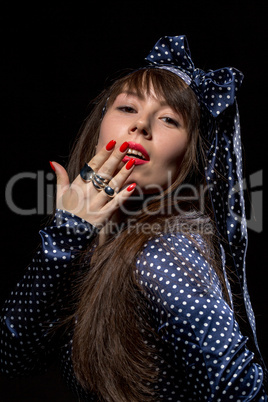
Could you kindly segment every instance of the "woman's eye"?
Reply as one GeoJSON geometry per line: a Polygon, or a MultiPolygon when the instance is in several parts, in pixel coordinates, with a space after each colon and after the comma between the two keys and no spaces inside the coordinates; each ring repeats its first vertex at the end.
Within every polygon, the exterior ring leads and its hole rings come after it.
{"type": "Polygon", "coordinates": [[[170,125],[172,125],[176,127],[179,127],[179,123],[175,120],[173,118],[167,117],[163,117],[162,120],[166,123],[170,125]]]}
{"type": "Polygon", "coordinates": [[[129,113],[135,113],[136,111],[133,107],[127,106],[119,106],[117,109],[124,112],[129,113]]]}

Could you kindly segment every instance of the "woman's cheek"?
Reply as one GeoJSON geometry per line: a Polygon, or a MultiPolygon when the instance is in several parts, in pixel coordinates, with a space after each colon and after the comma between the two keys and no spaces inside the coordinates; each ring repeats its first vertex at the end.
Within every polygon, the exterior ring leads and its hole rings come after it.
{"type": "Polygon", "coordinates": [[[101,130],[100,133],[96,149],[96,152],[98,152],[105,146],[113,139],[115,140],[115,138],[111,138],[111,135],[103,130],[101,130]]]}
{"type": "Polygon", "coordinates": [[[107,120],[107,116],[105,115],[103,119],[100,127],[100,131],[97,145],[96,150],[96,152],[100,151],[101,149],[102,148],[107,145],[108,142],[113,139],[115,140],[115,138],[111,138],[110,139],[111,135],[109,128],[110,125],[107,123],[109,123],[107,120]]]}
{"type": "Polygon", "coordinates": [[[100,139],[101,138],[99,138],[96,148],[96,153],[98,153],[104,145],[100,139]]]}

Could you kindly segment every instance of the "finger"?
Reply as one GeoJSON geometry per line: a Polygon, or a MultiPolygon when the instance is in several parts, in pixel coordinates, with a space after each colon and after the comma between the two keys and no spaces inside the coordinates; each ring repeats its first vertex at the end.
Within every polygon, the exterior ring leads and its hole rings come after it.
{"type": "Polygon", "coordinates": [[[111,198],[116,197],[122,187],[129,176],[133,170],[135,166],[135,159],[133,158],[126,163],[116,175],[108,184],[108,185],[103,187],[98,196],[99,202],[99,204],[101,207],[105,205],[111,198]]]}
{"type": "Polygon", "coordinates": [[[102,208],[103,213],[105,213],[108,219],[113,215],[116,210],[129,198],[130,198],[136,187],[136,183],[132,183],[115,196],[115,197],[102,208]]]}
{"type": "MultiPolygon", "coordinates": [[[[90,166],[96,173],[105,161],[106,162],[109,157],[114,149],[116,142],[117,141],[112,140],[110,141],[109,141],[107,145],[100,150],[88,163],[89,167],[90,166]]],[[[80,173],[76,178],[73,183],[79,183],[83,182],[81,178],[80,173]]]]}
{"type": "Polygon", "coordinates": [[[129,160],[121,169],[112,179],[109,183],[109,186],[113,188],[116,192],[119,192],[121,188],[129,176],[132,172],[135,167],[135,159],[133,158],[129,160]]]}
{"type": "Polygon", "coordinates": [[[98,170],[98,174],[102,176],[103,178],[107,178],[110,179],[118,168],[119,165],[122,161],[127,152],[129,147],[129,143],[128,142],[124,142],[121,146],[115,149],[109,158],[98,170]]]}
{"type": "Polygon", "coordinates": [[[116,142],[117,141],[112,140],[110,141],[109,141],[107,145],[100,150],[88,163],[92,168],[94,170],[98,170],[109,157],[110,157],[111,153],[114,149],[116,142]]]}
{"type": "Polygon", "coordinates": [[[62,195],[66,192],[70,185],[68,174],[64,167],[58,163],[53,161],[52,163],[51,161],[51,165],[54,169],[56,175],[57,181],[57,192],[56,196],[57,202],[62,196],[62,195]]]}

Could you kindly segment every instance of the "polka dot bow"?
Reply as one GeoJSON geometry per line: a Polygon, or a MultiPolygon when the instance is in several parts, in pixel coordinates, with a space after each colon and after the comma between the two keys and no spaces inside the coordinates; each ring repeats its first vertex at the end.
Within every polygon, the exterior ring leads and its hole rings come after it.
{"type": "Polygon", "coordinates": [[[211,114],[216,117],[230,105],[234,103],[236,93],[241,85],[243,78],[243,73],[232,67],[227,67],[213,71],[204,72],[204,71],[195,67],[192,61],[187,39],[184,35],[172,37],[166,36],[159,40],[146,58],[152,65],[172,71],[181,77],[193,89],[201,103],[204,104],[211,114]]]}
{"type": "Polygon", "coordinates": [[[172,37],[166,36],[158,40],[154,47],[146,58],[151,67],[169,70],[184,80],[196,94],[199,101],[201,112],[201,134],[209,144],[205,172],[217,228],[222,260],[222,266],[231,302],[232,304],[232,295],[231,288],[235,294],[242,292],[244,300],[244,307],[256,345],[256,351],[263,362],[257,342],[255,319],[247,288],[245,264],[247,245],[247,229],[243,188],[242,153],[240,130],[240,121],[236,98],[236,94],[243,80],[243,74],[235,68],[227,67],[218,70],[205,72],[195,67],[192,60],[186,36],[182,35],[172,37]],[[228,274],[231,279],[229,284],[226,271],[226,265],[230,268],[228,274]]]}

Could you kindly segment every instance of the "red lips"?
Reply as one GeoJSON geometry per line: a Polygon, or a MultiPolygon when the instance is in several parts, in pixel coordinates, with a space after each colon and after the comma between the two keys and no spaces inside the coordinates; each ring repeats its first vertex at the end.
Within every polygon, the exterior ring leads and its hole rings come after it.
{"type": "Polygon", "coordinates": [[[144,147],[140,144],[130,141],[128,142],[129,144],[129,148],[136,150],[142,153],[146,161],[149,161],[150,159],[150,158],[147,152],[144,147]]]}
{"type": "Polygon", "coordinates": [[[140,144],[130,141],[129,142],[129,148],[141,152],[143,156],[146,159],[135,158],[135,156],[134,154],[130,156],[126,155],[123,159],[122,161],[125,163],[134,158],[135,160],[135,165],[141,165],[149,162],[150,158],[147,152],[144,147],[140,144]]]}

